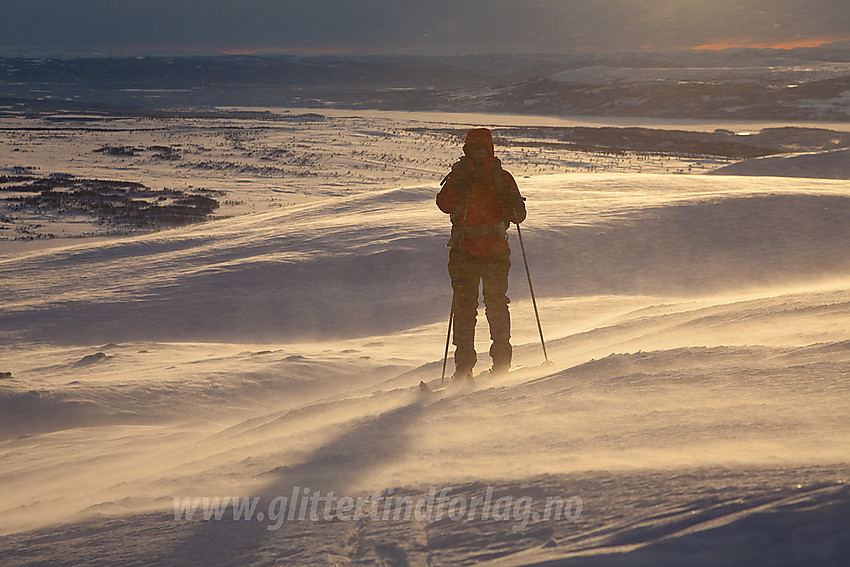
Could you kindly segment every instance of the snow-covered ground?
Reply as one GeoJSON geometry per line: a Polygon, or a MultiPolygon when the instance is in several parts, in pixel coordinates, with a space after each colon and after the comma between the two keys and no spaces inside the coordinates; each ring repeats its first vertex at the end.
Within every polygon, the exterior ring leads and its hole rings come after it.
{"type": "Polygon", "coordinates": [[[776,176],[807,178],[811,177],[831,179],[850,179],[850,150],[844,149],[827,152],[804,153],[765,157],[732,164],[709,172],[713,174],[736,175],[776,176]]]}
{"type": "Polygon", "coordinates": [[[615,81],[619,82],[640,83],[666,81],[710,82],[714,81],[741,82],[751,82],[757,79],[774,83],[800,83],[809,81],[829,79],[846,76],[850,68],[846,62],[819,62],[784,59],[780,65],[778,60],[766,57],[753,59],[745,66],[705,67],[629,67],[598,65],[584,67],[561,72],[551,77],[558,81],[587,84],[602,84],[615,81]]]}
{"type": "MultiPolygon", "coordinates": [[[[155,188],[194,185],[226,190],[235,204],[218,220],[160,232],[100,238],[0,244],[0,565],[106,565],[843,565],[850,561],[850,460],[850,255],[850,180],[768,176],[762,161],[740,163],[734,175],[679,175],[686,162],[641,169],[567,167],[595,156],[500,152],[528,200],[529,218],[522,228],[552,367],[544,362],[515,231],[511,290],[516,362],[526,366],[501,380],[480,379],[477,388],[422,394],[418,382],[439,383],[450,297],[446,269],[447,220],[432,204],[437,184],[458,150],[454,138],[387,127],[380,119],[349,117],[328,124],[288,123],[235,142],[205,124],[186,132],[79,132],[64,139],[24,132],[17,154],[3,153],[7,165],[114,178],[129,174],[155,188]],[[192,167],[173,179],[174,166],[145,158],[91,158],[102,145],[161,146],[163,133],[196,165],[204,151],[247,166],[241,170],[192,167]],[[318,177],[260,173],[262,150],[287,144],[314,155],[318,177]]],[[[834,152],[817,157],[822,168],[841,172],[847,154],[834,152]]],[[[486,369],[487,332],[481,322],[479,348],[486,369]]],[[[701,172],[729,164],[695,160],[701,172]]]]}

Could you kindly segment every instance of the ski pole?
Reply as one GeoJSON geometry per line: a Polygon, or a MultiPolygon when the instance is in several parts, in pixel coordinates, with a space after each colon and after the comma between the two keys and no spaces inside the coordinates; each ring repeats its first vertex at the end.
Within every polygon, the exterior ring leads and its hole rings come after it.
{"type": "Polygon", "coordinates": [[[544,360],[543,366],[550,366],[555,364],[549,360],[547,353],[544,339],[536,300],[534,292],[528,263],[521,232],[520,224],[516,222],[517,233],[520,245],[528,282],[538,330],[540,338],[545,361],[544,360]]]}
{"type": "Polygon", "coordinates": [[[455,307],[455,285],[459,278],[460,272],[461,261],[463,253],[463,245],[465,226],[468,210],[468,208],[464,208],[464,214],[462,220],[459,237],[457,244],[458,248],[457,264],[455,267],[454,276],[452,280],[452,301],[448,325],[444,356],[442,367],[441,384],[444,383],[446,371],[448,355],[450,344],[455,307]]]}

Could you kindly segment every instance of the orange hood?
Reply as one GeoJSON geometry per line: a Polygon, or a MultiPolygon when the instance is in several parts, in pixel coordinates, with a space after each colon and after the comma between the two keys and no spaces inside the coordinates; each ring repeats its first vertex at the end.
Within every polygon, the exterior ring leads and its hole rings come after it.
{"type": "Polygon", "coordinates": [[[464,147],[465,152],[466,147],[472,145],[484,145],[488,150],[488,155],[493,158],[494,154],[494,145],[492,135],[489,129],[485,128],[477,128],[469,131],[466,136],[464,147]]]}

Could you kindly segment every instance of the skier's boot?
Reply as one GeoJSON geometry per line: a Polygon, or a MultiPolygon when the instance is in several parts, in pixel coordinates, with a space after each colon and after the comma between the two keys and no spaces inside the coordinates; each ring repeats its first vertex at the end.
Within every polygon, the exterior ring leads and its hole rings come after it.
{"type": "Polygon", "coordinates": [[[510,365],[498,364],[493,364],[489,370],[489,374],[493,377],[502,377],[507,375],[510,369],[510,365]]]}
{"type": "Polygon", "coordinates": [[[512,346],[508,340],[500,340],[493,342],[489,352],[493,363],[489,373],[493,376],[497,377],[506,375],[510,369],[512,357],[512,346]]]}
{"type": "Polygon", "coordinates": [[[458,346],[455,351],[455,371],[452,378],[455,383],[473,382],[473,369],[477,361],[477,355],[474,348],[458,346]]]}
{"type": "Polygon", "coordinates": [[[472,370],[456,370],[452,376],[452,380],[454,384],[474,384],[475,382],[473,376],[472,370]]]}

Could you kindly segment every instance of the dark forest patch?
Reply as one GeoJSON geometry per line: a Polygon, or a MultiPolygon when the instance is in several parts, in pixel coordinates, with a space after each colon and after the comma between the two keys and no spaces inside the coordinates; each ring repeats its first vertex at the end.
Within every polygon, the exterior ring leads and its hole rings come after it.
{"type": "MultiPolygon", "coordinates": [[[[214,197],[224,193],[200,188],[190,191],[164,188],[160,190],[152,189],[138,182],[79,178],[64,174],[54,174],[46,177],[24,175],[0,176],[0,201],[4,201],[6,212],[2,219],[12,222],[16,213],[82,214],[90,217],[99,224],[130,230],[167,228],[204,221],[220,204],[214,197]]],[[[25,234],[22,238],[33,238],[32,234],[25,234]]]]}

